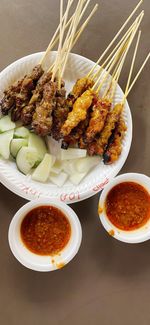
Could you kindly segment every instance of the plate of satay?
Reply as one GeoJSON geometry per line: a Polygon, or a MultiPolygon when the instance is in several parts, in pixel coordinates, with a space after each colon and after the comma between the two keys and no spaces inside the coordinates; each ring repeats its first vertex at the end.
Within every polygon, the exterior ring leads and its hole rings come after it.
{"type": "Polygon", "coordinates": [[[68,0],[65,10],[60,0],[60,22],[45,52],[35,53],[22,58],[11,64],[0,73],[0,108],[1,112],[0,125],[0,180],[2,184],[18,195],[29,200],[40,198],[58,199],[67,203],[73,203],[87,198],[102,190],[107,183],[120,171],[127,158],[130,149],[132,138],[132,119],[127,97],[149,58],[149,54],[136,75],[132,78],[134,65],[141,34],[139,28],[145,12],[141,11],[131,23],[129,23],[143,1],[140,1],[105,50],[100,56],[96,63],[71,51],[99,6],[96,4],[86,19],[84,18],[90,1],[81,0],[77,1],[76,8],[71,13],[73,0],[68,0]],[[127,55],[135,40],[129,72],[124,93],[120,88],[119,83],[127,55]],[[58,50],[53,51],[56,45],[58,50]]]}

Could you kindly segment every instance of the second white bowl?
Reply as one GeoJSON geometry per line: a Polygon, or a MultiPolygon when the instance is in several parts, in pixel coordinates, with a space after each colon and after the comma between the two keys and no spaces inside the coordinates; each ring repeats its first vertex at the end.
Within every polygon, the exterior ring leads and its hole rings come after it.
{"type": "Polygon", "coordinates": [[[115,227],[108,218],[105,209],[105,201],[108,193],[114,186],[123,182],[133,182],[137,183],[141,185],[150,193],[150,178],[147,176],[143,174],[133,173],[126,173],[128,174],[123,174],[116,177],[107,184],[102,193],[100,196],[99,203],[99,207],[98,209],[101,222],[107,232],[115,238],[123,242],[130,243],[138,243],[143,242],[149,239],[150,239],[150,220],[142,227],[138,229],[130,231],[124,231],[115,227]]]}
{"type": "Polygon", "coordinates": [[[35,200],[30,202],[26,204],[20,209],[18,211],[13,218],[10,225],[8,234],[9,244],[12,252],[19,262],[28,268],[37,271],[52,271],[60,268],[70,262],[78,252],[81,243],[82,235],[82,231],[79,219],[73,210],[68,206],[64,203],[58,201],[48,200],[35,200]],[[32,253],[24,244],[21,238],[20,233],[20,227],[23,219],[27,213],[38,206],[53,206],[61,210],[66,216],[71,226],[71,236],[68,243],[60,253],[53,256],[43,256],[36,254],[32,253]]]}

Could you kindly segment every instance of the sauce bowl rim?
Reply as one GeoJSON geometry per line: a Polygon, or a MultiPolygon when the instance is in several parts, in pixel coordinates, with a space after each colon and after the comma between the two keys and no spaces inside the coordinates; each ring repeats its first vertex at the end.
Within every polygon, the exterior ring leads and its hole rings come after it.
{"type": "Polygon", "coordinates": [[[144,174],[138,173],[125,173],[120,175],[119,175],[111,180],[105,187],[100,196],[99,199],[98,208],[99,206],[98,212],[100,220],[102,224],[106,231],[116,239],[123,242],[132,244],[136,243],[140,243],[146,241],[150,239],[150,220],[143,226],[137,229],[128,231],[122,230],[114,226],[114,224],[108,219],[104,206],[105,206],[105,202],[107,195],[112,188],[116,185],[125,182],[134,182],[143,186],[149,193],[150,195],[150,177],[144,174]]]}
{"type": "Polygon", "coordinates": [[[62,202],[56,200],[46,199],[37,199],[29,202],[22,206],[16,213],[12,219],[9,227],[8,236],[8,240],[10,248],[13,254],[20,263],[26,267],[35,271],[45,272],[48,271],[53,271],[62,267],[58,265],[61,265],[63,266],[69,263],[74,257],[77,253],[80,247],[82,238],[82,230],[80,222],[78,217],[74,210],[66,204],[62,202]],[[62,251],[55,255],[48,255],[44,256],[32,253],[23,243],[21,239],[20,232],[20,226],[22,221],[27,213],[31,211],[38,206],[52,206],[57,208],[62,211],[68,220],[71,226],[71,235],[69,241],[62,251]],[[60,262],[57,261],[56,263],[52,262],[56,259],[60,260],[60,262]],[[34,262],[36,258],[39,262],[34,262]]]}

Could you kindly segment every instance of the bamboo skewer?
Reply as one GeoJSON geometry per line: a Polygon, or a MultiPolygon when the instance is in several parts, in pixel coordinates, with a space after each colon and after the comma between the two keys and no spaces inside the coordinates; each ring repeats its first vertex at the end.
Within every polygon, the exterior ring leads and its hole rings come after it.
{"type": "Polygon", "coordinates": [[[76,11],[76,13],[73,23],[74,23],[73,26],[72,31],[70,35],[70,40],[67,52],[66,52],[64,61],[62,71],[62,77],[66,66],[66,64],[68,59],[69,53],[71,49],[73,41],[76,31],[80,18],[80,16],[83,4],[83,1],[79,1],[76,11]]]}
{"type": "Polygon", "coordinates": [[[122,102],[123,106],[124,105],[127,95],[131,79],[133,71],[135,61],[136,57],[139,44],[141,35],[141,31],[139,31],[136,44],[133,56],[131,65],[128,77],[126,86],[124,96],[122,102]]]}
{"type": "Polygon", "coordinates": [[[140,0],[136,7],[134,9],[129,16],[125,22],[114,37],[113,39],[102,54],[97,61],[95,65],[90,71],[87,75],[87,79],[89,77],[96,67],[100,62],[111,47],[119,36],[130,20],[134,14],[138,9],[142,3],[143,1],[144,0],[140,0]]]}
{"type": "Polygon", "coordinates": [[[53,83],[55,76],[55,75],[58,68],[58,63],[60,55],[60,53],[62,45],[62,41],[63,31],[64,25],[62,25],[63,8],[63,0],[60,0],[60,26],[59,41],[58,49],[56,58],[54,66],[52,73],[52,77],[51,79],[53,83]]]}
{"type": "MultiPolygon", "coordinates": [[[[75,37],[71,48],[72,50],[72,48],[76,43],[84,30],[94,14],[98,8],[98,4],[96,4],[91,12],[85,21],[81,26],[77,32],[76,31],[75,37]]],[[[63,47],[61,54],[62,59],[63,58],[61,62],[61,65],[63,65],[64,59],[64,54],[68,47],[69,46],[70,38],[68,38],[67,41],[68,42],[64,44],[63,47]]],[[[52,71],[54,67],[54,63],[53,63],[48,70],[48,72],[52,71]]],[[[86,6],[87,8],[87,4],[86,2],[86,6]]],[[[84,6],[84,10],[85,12],[85,8],[84,6]]],[[[91,0],[88,2],[89,3],[91,0]]],[[[82,13],[83,15],[83,12],[82,13]]]]}
{"type": "MultiPolygon", "coordinates": [[[[59,24],[49,44],[39,64],[41,64],[42,65],[45,59],[48,54],[56,44],[57,43],[59,39],[59,35],[58,35],[60,28],[60,24],[59,24]]],[[[74,16],[74,14],[73,14],[67,23],[65,27],[65,31],[66,30],[72,21],[74,16]]],[[[69,3],[70,1],[70,8],[72,4],[73,4],[74,0],[70,0],[69,3]]],[[[62,20],[64,21],[66,16],[66,11],[65,13],[62,20]]]]}
{"type": "Polygon", "coordinates": [[[119,47],[123,42],[124,41],[126,40],[132,31],[136,24],[136,21],[137,23],[139,17],[141,16],[142,12],[141,13],[141,14],[137,17],[133,23],[126,32],[123,36],[119,42],[112,51],[106,59],[101,65],[97,72],[91,77],[92,79],[92,80],[96,78],[103,69],[104,68],[106,64],[112,56],[117,50],[119,47]]]}
{"type": "Polygon", "coordinates": [[[150,53],[149,53],[143,63],[141,67],[135,77],[130,86],[126,95],[126,98],[128,96],[134,85],[140,75],[146,64],[150,57],[150,53]]]}
{"type": "MultiPolygon", "coordinates": [[[[133,30],[131,35],[130,38],[128,46],[128,51],[130,47],[134,38],[139,27],[144,15],[144,13],[143,11],[140,17],[138,22],[133,30]]],[[[114,62],[116,62],[117,58],[115,58],[113,62],[112,63],[112,64],[109,69],[106,73],[100,84],[97,89],[96,92],[99,92],[102,86],[106,79],[106,77],[109,73],[111,70],[113,64],[114,66],[114,62]]],[[[97,81],[95,85],[94,84],[94,89],[96,84],[97,86],[97,81]]],[[[101,79],[101,76],[100,77],[101,79]]],[[[98,79],[99,81],[99,78],[98,79]]]]}
{"type": "MultiPolygon", "coordinates": [[[[78,31],[76,32],[74,41],[73,42],[72,47],[74,47],[74,46],[78,40],[84,30],[91,19],[95,13],[98,8],[98,4],[96,4],[90,14],[87,18],[86,20],[82,25],[78,31]]],[[[66,46],[66,48],[63,48],[63,52],[65,52],[67,47],[68,47],[69,39],[68,42],[66,46]]],[[[62,63],[63,65],[63,62],[62,63]]]]}

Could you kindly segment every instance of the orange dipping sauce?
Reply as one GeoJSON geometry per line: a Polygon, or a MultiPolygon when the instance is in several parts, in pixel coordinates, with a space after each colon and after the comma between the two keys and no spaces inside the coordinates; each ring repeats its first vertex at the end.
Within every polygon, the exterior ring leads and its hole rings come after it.
{"type": "Polygon", "coordinates": [[[21,224],[20,232],[22,240],[25,246],[32,252],[39,255],[54,255],[60,252],[67,244],[70,238],[71,234],[71,227],[69,222],[67,218],[62,211],[57,208],[53,206],[40,206],[30,211],[24,218],[21,224]]]}
{"type": "Polygon", "coordinates": [[[120,229],[128,231],[137,229],[141,227],[146,224],[150,217],[150,196],[147,190],[142,186],[136,183],[132,182],[123,182],[113,187],[108,194],[106,198],[105,204],[105,208],[107,216],[113,225],[120,229]]]}

